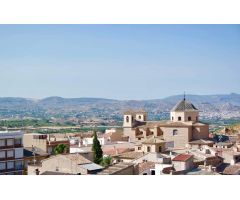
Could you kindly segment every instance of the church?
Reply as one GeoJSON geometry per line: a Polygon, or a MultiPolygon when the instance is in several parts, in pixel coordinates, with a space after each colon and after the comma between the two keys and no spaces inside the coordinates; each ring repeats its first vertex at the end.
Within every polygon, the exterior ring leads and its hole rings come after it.
{"type": "Polygon", "coordinates": [[[160,139],[165,142],[166,145],[170,143],[172,148],[184,148],[190,142],[195,140],[204,139],[208,139],[209,135],[209,125],[205,123],[199,122],[199,110],[190,102],[186,100],[185,95],[184,98],[173,107],[170,113],[170,119],[167,121],[147,121],[147,113],[144,111],[128,111],[124,113],[123,130],[124,136],[128,137],[130,142],[143,142],[148,140],[152,138],[160,139]]]}

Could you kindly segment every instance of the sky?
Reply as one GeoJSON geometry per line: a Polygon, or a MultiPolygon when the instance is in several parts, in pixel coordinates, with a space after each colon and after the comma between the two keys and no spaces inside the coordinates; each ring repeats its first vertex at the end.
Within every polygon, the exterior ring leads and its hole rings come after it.
{"type": "Polygon", "coordinates": [[[0,97],[11,97],[44,98],[50,96],[59,96],[67,98],[84,97],[95,97],[115,99],[158,99],[173,95],[181,94],[185,91],[189,94],[219,94],[240,93],[240,25],[0,25],[0,97]]]}

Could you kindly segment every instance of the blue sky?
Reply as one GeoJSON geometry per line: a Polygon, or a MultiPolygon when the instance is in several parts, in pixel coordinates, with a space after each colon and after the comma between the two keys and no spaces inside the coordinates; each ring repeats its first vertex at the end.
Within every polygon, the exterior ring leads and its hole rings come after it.
{"type": "Polygon", "coordinates": [[[209,94],[240,93],[240,25],[0,25],[0,96],[6,96],[40,98],[51,96],[74,97],[99,97],[117,99],[155,99],[177,94],[181,94],[185,91],[192,94],[209,94]]]}

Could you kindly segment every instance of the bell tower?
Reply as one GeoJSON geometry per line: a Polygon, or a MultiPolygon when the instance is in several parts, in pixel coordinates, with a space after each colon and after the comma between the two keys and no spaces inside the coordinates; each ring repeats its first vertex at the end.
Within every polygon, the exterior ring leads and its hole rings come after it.
{"type": "Polygon", "coordinates": [[[134,125],[135,120],[134,116],[135,118],[135,113],[132,112],[132,111],[128,111],[124,113],[123,126],[125,128],[132,128],[134,125]]]}

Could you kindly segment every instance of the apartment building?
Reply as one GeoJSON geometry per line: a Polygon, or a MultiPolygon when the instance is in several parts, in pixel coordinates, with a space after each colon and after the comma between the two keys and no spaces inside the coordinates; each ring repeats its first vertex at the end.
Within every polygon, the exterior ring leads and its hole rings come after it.
{"type": "Polygon", "coordinates": [[[7,131],[3,131],[1,132],[0,133],[0,175],[22,175],[23,173],[23,142],[22,144],[23,133],[20,131],[13,132],[7,131]]]}
{"type": "Polygon", "coordinates": [[[54,154],[54,148],[60,144],[64,144],[66,145],[68,150],[66,151],[69,151],[70,145],[69,139],[62,136],[61,138],[58,134],[57,136],[53,134],[49,135],[50,134],[31,133],[29,134],[24,134],[23,139],[23,143],[25,148],[30,148],[32,147],[40,149],[46,153],[50,154],[54,154]]]}

